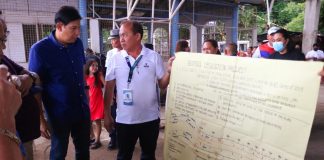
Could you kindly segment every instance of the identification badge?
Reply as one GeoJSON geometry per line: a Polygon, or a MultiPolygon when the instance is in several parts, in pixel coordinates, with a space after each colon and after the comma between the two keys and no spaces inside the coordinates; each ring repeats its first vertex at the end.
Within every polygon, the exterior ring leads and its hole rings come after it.
{"type": "Polygon", "coordinates": [[[124,105],[133,105],[133,99],[132,90],[128,89],[124,89],[123,92],[123,101],[124,105]]]}

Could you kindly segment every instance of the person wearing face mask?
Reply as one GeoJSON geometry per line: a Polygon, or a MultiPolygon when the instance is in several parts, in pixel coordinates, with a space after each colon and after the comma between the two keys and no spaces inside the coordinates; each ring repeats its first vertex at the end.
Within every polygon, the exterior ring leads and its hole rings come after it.
{"type": "Polygon", "coordinates": [[[267,38],[268,42],[261,45],[255,50],[252,56],[252,58],[270,58],[268,57],[274,53],[273,44],[273,37],[275,32],[281,28],[274,26],[270,28],[267,33],[267,38]]]}
{"type": "Polygon", "coordinates": [[[320,51],[317,43],[316,43],[314,44],[313,45],[313,50],[312,50],[308,52],[307,51],[306,58],[309,61],[324,61],[324,53],[321,49],[320,51]]]}
{"type": "Polygon", "coordinates": [[[289,35],[288,31],[284,29],[278,29],[274,34],[273,39],[274,37],[273,47],[275,51],[275,53],[269,56],[269,59],[273,59],[290,60],[295,60],[304,61],[305,59],[305,55],[299,51],[297,50],[295,50],[294,45],[293,45],[289,35]]]}

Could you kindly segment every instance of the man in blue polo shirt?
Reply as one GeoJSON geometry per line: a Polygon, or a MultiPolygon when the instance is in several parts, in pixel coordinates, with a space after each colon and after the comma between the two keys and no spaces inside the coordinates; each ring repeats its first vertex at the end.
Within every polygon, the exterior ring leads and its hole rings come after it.
{"type": "Polygon", "coordinates": [[[76,9],[70,6],[64,6],[59,9],[55,16],[55,30],[47,37],[38,42],[31,47],[30,56],[29,69],[35,72],[39,75],[42,82],[43,89],[42,96],[43,101],[48,117],[49,122],[52,126],[50,160],[58,160],[65,159],[67,151],[70,133],[75,146],[76,160],[89,160],[90,115],[88,103],[85,92],[84,85],[83,65],[85,64],[84,48],[81,41],[78,37],[80,34],[80,21],[81,17],[76,9]]]}

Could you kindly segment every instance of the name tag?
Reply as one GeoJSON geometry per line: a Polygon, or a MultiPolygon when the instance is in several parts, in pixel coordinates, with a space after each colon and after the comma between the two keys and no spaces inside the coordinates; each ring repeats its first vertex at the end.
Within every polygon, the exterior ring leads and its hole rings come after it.
{"type": "Polygon", "coordinates": [[[123,92],[123,101],[124,105],[133,105],[133,94],[131,89],[124,89],[123,92]]]}

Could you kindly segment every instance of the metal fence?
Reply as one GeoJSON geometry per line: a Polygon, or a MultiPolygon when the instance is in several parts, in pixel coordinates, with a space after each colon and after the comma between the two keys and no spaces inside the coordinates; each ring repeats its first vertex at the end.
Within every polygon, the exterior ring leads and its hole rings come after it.
{"type": "Polygon", "coordinates": [[[26,62],[28,62],[29,56],[29,51],[31,46],[38,41],[45,37],[49,35],[52,30],[54,29],[54,25],[52,24],[24,24],[22,25],[23,29],[23,35],[25,52],[26,62]]]}

